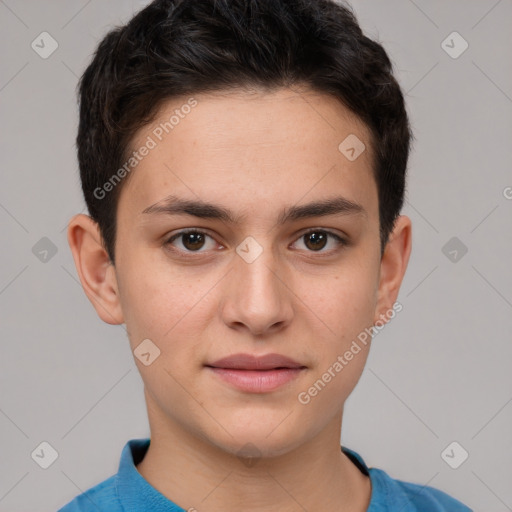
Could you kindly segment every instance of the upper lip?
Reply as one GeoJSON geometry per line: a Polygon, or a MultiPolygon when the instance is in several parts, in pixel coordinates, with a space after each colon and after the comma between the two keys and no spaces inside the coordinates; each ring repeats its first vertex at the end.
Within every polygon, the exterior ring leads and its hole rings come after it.
{"type": "Polygon", "coordinates": [[[280,368],[305,368],[305,366],[290,358],[279,354],[273,353],[260,356],[251,355],[251,354],[240,353],[219,359],[212,363],[206,364],[206,366],[219,368],[249,370],[266,370],[280,368]]]}

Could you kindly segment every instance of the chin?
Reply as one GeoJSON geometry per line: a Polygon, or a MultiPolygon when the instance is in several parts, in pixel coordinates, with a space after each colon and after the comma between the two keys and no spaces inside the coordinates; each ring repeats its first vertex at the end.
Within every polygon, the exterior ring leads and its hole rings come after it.
{"type": "Polygon", "coordinates": [[[294,428],[292,424],[285,426],[286,420],[283,423],[283,414],[277,422],[263,422],[256,417],[252,417],[250,422],[244,422],[240,424],[224,423],[229,434],[222,429],[220,437],[214,435],[208,440],[222,450],[226,452],[241,458],[264,458],[275,457],[286,454],[301,444],[304,440],[304,430],[299,428],[294,428]],[[300,431],[301,435],[297,435],[300,431]]]}

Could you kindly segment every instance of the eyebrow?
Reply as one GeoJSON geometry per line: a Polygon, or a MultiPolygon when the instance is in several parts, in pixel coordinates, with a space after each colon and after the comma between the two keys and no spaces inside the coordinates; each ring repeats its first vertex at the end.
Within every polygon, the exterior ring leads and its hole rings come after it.
{"type": "MultiPolygon", "coordinates": [[[[177,215],[184,214],[200,218],[217,219],[232,224],[238,224],[245,219],[246,215],[237,215],[224,207],[200,200],[188,200],[171,195],[144,209],[142,214],[156,214],[177,215]]],[[[278,217],[277,224],[282,225],[288,222],[306,218],[334,215],[367,215],[366,211],[362,205],[343,197],[339,196],[300,205],[296,205],[285,207],[278,217]]]]}

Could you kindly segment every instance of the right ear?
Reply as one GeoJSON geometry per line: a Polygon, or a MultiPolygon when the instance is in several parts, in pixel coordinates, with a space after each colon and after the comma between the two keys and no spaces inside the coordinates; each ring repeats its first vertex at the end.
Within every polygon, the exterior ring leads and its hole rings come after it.
{"type": "Polygon", "coordinates": [[[102,239],[98,225],[89,215],[79,214],[72,217],[68,225],[67,238],[81,283],[85,293],[101,319],[108,324],[117,325],[124,322],[119,296],[119,293],[115,268],[102,244],[102,239]]]}

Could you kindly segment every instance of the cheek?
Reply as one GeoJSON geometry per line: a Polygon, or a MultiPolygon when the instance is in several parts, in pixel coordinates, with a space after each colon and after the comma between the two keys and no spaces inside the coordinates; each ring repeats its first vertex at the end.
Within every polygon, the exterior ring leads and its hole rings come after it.
{"type": "Polygon", "coordinates": [[[201,313],[201,297],[204,296],[203,285],[192,286],[176,273],[161,270],[156,266],[138,264],[134,261],[133,266],[125,268],[122,304],[130,344],[135,360],[147,389],[151,394],[153,400],[159,403],[159,407],[165,407],[165,400],[161,401],[162,397],[173,397],[173,407],[185,408],[187,403],[187,395],[183,387],[195,370],[191,367],[199,364],[200,344],[201,338],[196,319],[201,313]],[[148,351],[142,341],[147,339],[151,340],[149,351],[159,355],[148,365],[136,355],[148,351]]]}
{"type": "Polygon", "coordinates": [[[141,257],[134,258],[122,268],[122,293],[121,302],[132,351],[144,340],[149,338],[161,351],[160,362],[164,363],[166,368],[176,368],[176,362],[197,360],[199,353],[202,326],[207,325],[214,295],[215,285],[218,280],[217,275],[193,276],[177,267],[161,261],[150,261],[141,257]]]}
{"type": "Polygon", "coordinates": [[[122,268],[120,288],[121,294],[121,305],[132,344],[137,344],[143,339],[148,338],[153,340],[159,345],[158,340],[162,340],[166,335],[190,309],[185,299],[187,294],[183,290],[182,284],[177,277],[172,275],[169,271],[165,272],[146,261],[140,261],[135,258],[122,268]]]}
{"type": "Polygon", "coordinates": [[[372,325],[374,313],[377,301],[377,272],[372,268],[366,268],[356,264],[343,267],[327,279],[323,278],[320,284],[317,278],[305,279],[300,279],[300,295],[311,311],[329,328],[326,332],[327,339],[339,349],[349,340],[356,336],[362,330],[372,325]]]}
{"type": "MultiPolygon", "coordinates": [[[[369,279],[365,281],[358,276],[334,278],[328,287],[324,288],[323,292],[309,297],[310,303],[316,306],[314,313],[327,328],[321,331],[326,333],[318,342],[318,349],[314,351],[314,366],[297,399],[306,414],[312,414],[312,418],[325,415],[330,410],[330,417],[334,417],[341,409],[345,401],[356,385],[363,371],[368,355],[371,342],[371,328],[375,304],[375,298],[373,281],[369,279]]],[[[312,316],[305,323],[310,325],[314,321],[312,316]]]]}
{"type": "Polygon", "coordinates": [[[307,383],[307,387],[303,389],[305,401],[309,400],[315,404],[312,408],[339,408],[356,385],[365,365],[371,341],[370,329],[372,325],[376,302],[376,282],[378,273],[374,268],[364,267],[357,263],[340,268],[336,275],[324,280],[321,288],[312,286],[314,281],[305,282],[300,295],[307,298],[306,303],[310,310],[304,322],[304,328],[311,330],[311,325],[316,323],[323,333],[314,354],[315,366],[307,383]]]}

